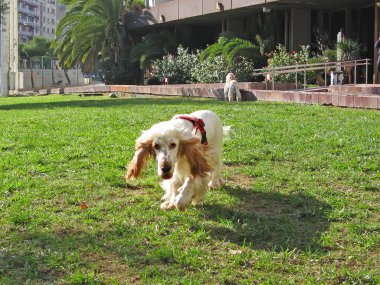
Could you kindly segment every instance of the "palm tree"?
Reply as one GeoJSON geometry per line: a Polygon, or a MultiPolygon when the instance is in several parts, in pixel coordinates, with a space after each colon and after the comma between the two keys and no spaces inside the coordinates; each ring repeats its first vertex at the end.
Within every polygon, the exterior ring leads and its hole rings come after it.
{"type": "MultiPolygon", "coordinates": [[[[349,38],[346,38],[342,41],[337,43],[337,49],[341,51],[341,60],[344,61],[350,61],[358,59],[360,59],[361,45],[361,44],[356,41],[349,38]]],[[[352,71],[353,67],[352,66],[348,66],[344,68],[348,74],[350,85],[352,82],[352,71]]]]}
{"type": "Polygon", "coordinates": [[[342,41],[337,43],[337,48],[341,50],[342,54],[342,61],[347,61],[354,60],[360,58],[361,44],[356,41],[349,38],[346,38],[342,41]]]}
{"type": "Polygon", "coordinates": [[[122,20],[124,16],[125,10],[123,4],[123,0],[66,0],[65,3],[68,4],[68,10],[65,16],[58,24],[56,38],[53,43],[54,52],[58,57],[60,64],[65,68],[69,68],[83,63],[83,69],[86,71],[91,71],[99,58],[111,57],[116,66],[119,62],[120,53],[123,47],[126,35],[122,20]]]}
{"type": "Polygon", "coordinates": [[[153,60],[160,58],[165,55],[169,53],[173,53],[177,50],[178,42],[176,36],[174,33],[167,30],[163,30],[158,33],[152,33],[148,34],[143,38],[141,42],[136,45],[132,48],[130,56],[130,60],[132,63],[139,62],[141,70],[148,68],[152,64],[153,60]]]}
{"type": "Polygon", "coordinates": [[[220,55],[225,58],[231,63],[237,56],[256,57],[259,55],[259,48],[251,42],[237,37],[231,34],[225,33],[219,37],[218,42],[215,43],[207,47],[202,53],[200,57],[201,61],[208,59],[212,60],[216,56],[220,55]]]}

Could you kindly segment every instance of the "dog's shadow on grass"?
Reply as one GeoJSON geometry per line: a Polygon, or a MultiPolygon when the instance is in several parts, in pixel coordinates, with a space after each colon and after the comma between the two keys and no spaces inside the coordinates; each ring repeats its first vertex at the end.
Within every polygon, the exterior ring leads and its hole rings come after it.
{"type": "Polygon", "coordinates": [[[331,206],[312,197],[301,193],[297,193],[290,195],[286,195],[278,193],[270,193],[258,192],[236,186],[225,186],[220,190],[233,197],[235,201],[233,205],[217,204],[208,204],[203,207],[203,217],[207,222],[202,225],[213,239],[231,242],[241,246],[245,245],[255,249],[268,250],[279,250],[283,249],[294,250],[323,250],[319,245],[319,240],[322,233],[328,230],[329,222],[326,213],[331,210],[331,206]]]}

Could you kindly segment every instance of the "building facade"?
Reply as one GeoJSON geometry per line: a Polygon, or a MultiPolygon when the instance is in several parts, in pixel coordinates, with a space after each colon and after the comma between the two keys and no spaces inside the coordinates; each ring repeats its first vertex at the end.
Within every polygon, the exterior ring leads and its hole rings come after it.
{"type": "Polygon", "coordinates": [[[51,39],[55,37],[56,27],[59,20],[63,17],[66,12],[66,8],[64,5],[60,4],[58,0],[18,0],[19,34],[19,40],[22,42],[26,42],[30,40],[35,36],[43,36],[51,39]]]}
{"type": "Polygon", "coordinates": [[[167,29],[175,31],[180,43],[191,48],[203,48],[217,40],[219,34],[223,32],[231,32],[246,39],[253,40],[257,34],[266,39],[271,39],[276,44],[280,43],[286,46],[290,51],[300,49],[300,45],[317,45],[321,39],[333,46],[336,41],[338,31],[343,30],[345,36],[359,41],[364,46],[362,57],[378,59],[373,47],[375,39],[379,37],[378,18],[379,0],[307,0],[303,1],[287,0],[145,0],[146,9],[135,14],[127,16],[127,24],[132,32],[142,35],[162,29],[167,29]]]}
{"type": "Polygon", "coordinates": [[[33,38],[34,36],[39,35],[40,17],[40,4],[39,0],[18,0],[18,8],[19,40],[22,42],[26,42],[33,38]]]}
{"type": "Polygon", "coordinates": [[[60,4],[58,0],[40,0],[41,17],[40,26],[41,31],[41,35],[48,38],[55,38],[56,27],[58,22],[60,21],[66,12],[66,8],[64,5],[60,4]]]}

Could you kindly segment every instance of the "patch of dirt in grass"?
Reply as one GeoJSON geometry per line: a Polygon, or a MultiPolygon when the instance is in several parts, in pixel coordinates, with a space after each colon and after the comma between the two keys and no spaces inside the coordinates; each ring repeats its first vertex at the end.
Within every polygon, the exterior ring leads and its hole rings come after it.
{"type": "Polygon", "coordinates": [[[84,263],[88,264],[87,267],[92,267],[101,275],[106,279],[112,278],[112,279],[117,281],[121,283],[128,281],[132,276],[136,275],[136,272],[121,261],[120,258],[115,255],[110,254],[90,253],[86,253],[81,256],[84,263]]]}
{"type": "Polygon", "coordinates": [[[127,195],[132,193],[134,194],[143,195],[147,193],[145,189],[142,186],[138,185],[134,185],[127,183],[125,188],[125,192],[127,195]]]}
{"type": "Polygon", "coordinates": [[[243,188],[250,188],[254,182],[254,180],[253,178],[248,176],[249,175],[242,174],[238,173],[240,174],[234,174],[231,178],[227,183],[228,184],[230,184],[234,186],[239,186],[243,188]]]}
{"type": "Polygon", "coordinates": [[[254,184],[255,180],[254,178],[247,175],[246,174],[238,173],[239,169],[229,166],[225,166],[225,169],[228,173],[228,178],[226,179],[226,183],[227,185],[238,186],[242,188],[249,188],[254,184]]]}
{"type": "Polygon", "coordinates": [[[238,173],[238,169],[229,166],[225,168],[230,172],[228,180],[227,178],[226,186],[232,188],[237,188],[240,190],[235,194],[242,199],[239,203],[235,205],[235,209],[242,211],[253,211],[260,214],[265,215],[270,215],[274,213],[278,214],[281,213],[281,208],[283,208],[283,203],[278,203],[275,201],[273,201],[269,204],[261,198],[260,193],[255,192],[251,190],[252,185],[257,181],[252,177],[248,175],[242,173],[238,173]]]}
{"type": "Polygon", "coordinates": [[[126,185],[126,189],[129,190],[134,190],[132,191],[138,190],[142,190],[143,188],[139,185],[135,185],[127,183],[126,185]]]}

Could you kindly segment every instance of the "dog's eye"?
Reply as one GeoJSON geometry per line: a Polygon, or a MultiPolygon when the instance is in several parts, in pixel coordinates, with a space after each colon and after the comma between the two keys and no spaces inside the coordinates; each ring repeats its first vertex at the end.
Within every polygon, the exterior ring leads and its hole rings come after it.
{"type": "Polygon", "coordinates": [[[170,145],[170,149],[172,149],[176,148],[176,144],[175,143],[171,143],[170,145]]]}
{"type": "Polygon", "coordinates": [[[158,150],[160,149],[160,145],[159,144],[155,144],[154,147],[157,151],[158,150]]]}

